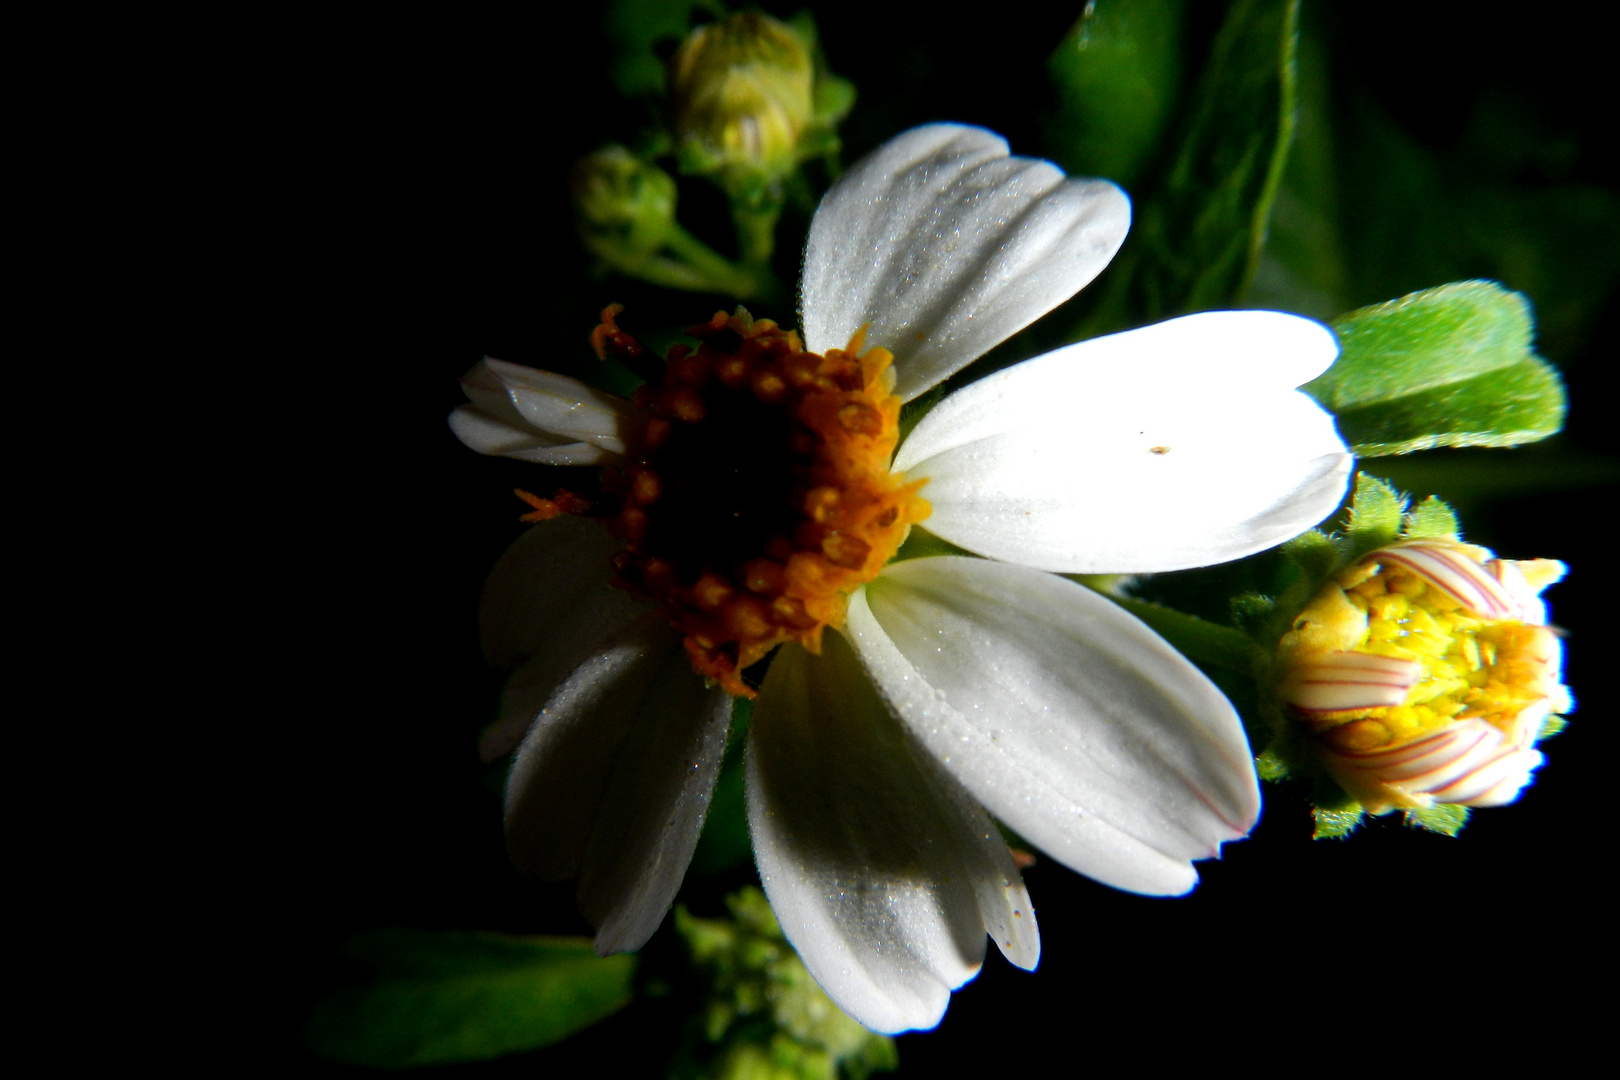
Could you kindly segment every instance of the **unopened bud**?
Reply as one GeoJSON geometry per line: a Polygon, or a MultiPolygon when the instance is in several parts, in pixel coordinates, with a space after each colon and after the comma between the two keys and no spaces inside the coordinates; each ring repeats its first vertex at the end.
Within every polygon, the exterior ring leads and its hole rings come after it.
{"type": "Polygon", "coordinates": [[[722,173],[729,188],[783,177],[797,165],[801,138],[814,115],[814,71],[810,53],[800,36],[786,24],[759,13],[739,13],[692,31],[669,62],[669,87],[673,121],[684,171],[699,174],[722,173]]]}
{"type": "Polygon", "coordinates": [[[1548,719],[1573,707],[1562,678],[1562,642],[1547,626],[1541,590],[1563,577],[1565,566],[1553,560],[1515,561],[1497,559],[1486,549],[1440,538],[1406,541],[1378,549],[1334,576],[1302,612],[1279,644],[1280,697],[1311,733],[1323,765],[1344,790],[1374,814],[1396,808],[1419,810],[1442,804],[1481,807],[1512,803],[1544,758],[1534,745],[1548,719]]]}
{"type": "Polygon", "coordinates": [[[610,145],[583,158],[571,173],[570,184],[582,236],[593,250],[609,245],[614,255],[621,257],[653,254],[664,244],[675,218],[676,188],[674,179],[661,169],[637,158],[622,146],[610,145]]]}

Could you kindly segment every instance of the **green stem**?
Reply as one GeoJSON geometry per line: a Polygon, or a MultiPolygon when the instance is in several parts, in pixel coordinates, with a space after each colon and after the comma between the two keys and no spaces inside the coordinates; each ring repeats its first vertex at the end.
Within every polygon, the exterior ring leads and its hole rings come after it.
{"type": "Polygon", "coordinates": [[[1213,623],[1171,608],[1142,600],[1110,596],[1116,603],[1140,619],[1190,659],[1198,663],[1220,667],[1252,678],[1255,668],[1255,661],[1263,656],[1260,646],[1239,630],[1213,623]]]}
{"type": "Polygon", "coordinates": [[[736,230],[741,263],[746,267],[764,269],[768,268],[774,249],[775,229],[783,208],[782,199],[767,199],[757,206],[734,201],[732,205],[734,226],[736,230]]]}
{"type": "Polygon", "coordinates": [[[697,286],[698,291],[711,291],[730,294],[741,300],[778,298],[781,294],[781,286],[766,267],[739,266],[721,256],[677,224],[673,224],[665,242],[670,254],[688,267],[706,283],[707,287],[697,286]]]}

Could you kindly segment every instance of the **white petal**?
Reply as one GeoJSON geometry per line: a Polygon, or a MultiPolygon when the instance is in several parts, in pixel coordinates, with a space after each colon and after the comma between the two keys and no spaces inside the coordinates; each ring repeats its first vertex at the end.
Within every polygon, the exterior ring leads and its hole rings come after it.
{"type": "Polygon", "coordinates": [[[729,695],[709,688],[692,672],[678,634],[651,615],[626,636],[587,660],[557,689],[520,747],[507,782],[506,819],[509,854],[520,869],[543,880],[579,876],[580,911],[598,928],[596,948],[602,954],[639,948],[658,926],[677,892],[699,836],[723,753],[731,709],[729,695]]]}
{"type": "Polygon", "coordinates": [[[1330,330],[1307,319],[1273,312],[1237,311],[1200,314],[1069,346],[985,378],[950,396],[922,420],[898,452],[894,467],[912,479],[929,478],[923,493],[934,509],[925,527],[949,541],[987,556],[1059,572],[1154,572],[1194,567],[1240,558],[1293,537],[1331,514],[1344,496],[1352,461],[1328,414],[1295,387],[1327,368],[1337,352],[1330,330]]]}
{"type": "Polygon", "coordinates": [[[845,345],[857,328],[870,323],[866,342],[890,349],[896,355],[897,394],[909,400],[961,368],[1076,293],[1100,273],[1121,245],[1129,227],[1130,204],[1123,192],[1104,180],[1069,180],[1050,162],[1012,157],[1002,138],[981,128],[936,124],[913,129],[887,142],[848,171],[825,196],[812,221],[801,285],[801,312],[806,345],[815,352],[845,345]]]}
{"type": "Polygon", "coordinates": [[[620,429],[628,410],[626,402],[571,378],[486,357],[470,370],[461,382],[472,404],[455,409],[449,418],[452,430],[462,442],[477,452],[548,464],[575,465],[596,464],[626,450],[620,429]]]}
{"type": "Polygon", "coordinates": [[[883,696],[921,742],[992,813],[1070,868],[1118,888],[1153,894],[1186,893],[1197,881],[1191,860],[1215,856],[1222,842],[1244,836],[1261,810],[1257,781],[1243,729],[1230,704],[1199,671],[1140,621],[1083,586],[1024,567],[949,556],[893,564],[850,601],[848,627],[857,650],[883,696]]]}
{"type": "Polygon", "coordinates": [[[608,588],[611,558],[623,545],[610,536],[600,522],[566,514],[526,530],[500,557],[483,587],[479,615],[481,643],[488,663],[497,668],[511,667],[566,638],[583,636],[597,639],[627,623],[641,607],[621,590],[608,588]]]}
{"type": "Polygon", "coordinates": [[[944,1011],[950,991],[978,973],[988,928],[1012,962],[1031,969],[1039,957],[1038,931],[1020,876],[999,833],[982,810],[911,741],[880,700],[846,640],[827,634],[820,658],[792,645],[777,653],[753,713],[748,758],[748,814],[762,881],[785,933],[817,981],[841,1008],[874,1030],[890,1032],[935,1026],[944,1011]]]}

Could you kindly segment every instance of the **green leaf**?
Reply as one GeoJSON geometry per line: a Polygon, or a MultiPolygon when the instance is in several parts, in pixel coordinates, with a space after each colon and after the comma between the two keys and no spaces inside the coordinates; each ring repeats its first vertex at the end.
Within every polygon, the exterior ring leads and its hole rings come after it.
{"type": "Polygon", "coordinates": [[[1455,540],[1460,539],[1460,528],[1456,515],[1448,505],[1436,496],[1431,495],[1405,517],[1402,532],[1407,538],[1439,538],[1455,540]]]}
{"type": "Polygon", "coordinates": [[[379,977],[373,982],[338,989],[319,1004],[306,1030],[306,1042],[319,1055],[342,1063],[390,1068],[482,1060],[550,1045],[630,1004],[636,957],[625,954],[599,959],[589,938],[520,937],[481,932],[386,929],[358,935],[345,950],[370,966],[379,977]]]}
{"type": "Polygon", "coordinates": [[[1509,447],[1546,438],[1561,430],[1568,405],[1560,375],[1543,360],[1533,357],[1518,364],[1446,386],[1426,390],[1401,399],[1337,412],[1339,430],[1356,454],[1365,457],[1400,454],[1440,447],[1509,447]]]}
{"type": "Polygon", "coordinates": [[[1286,159],[1292,131],[1298,0],[1238,0],[1230,8],[1193,97],[1197,107],[1162,194],[1142,215],[1141,228],[1150,260],[1142,268],[1140,286],[1149,318],[1227,306],[1245,291],[1254,274],[1266,236],[1271,207],[1286,159]]]}
{"type": "Polygon", "coordinates": [[[1404,820],[1408,826],[1438,833],[1447,836],[1455,836],[1463,828],[1469,817],[1469,809],[1463,806],[1450,804],[1439,804],[1428,808],[1408,810],[1404,812],[1404,820]]]}
{"type": "Polygon", "coordinates": [[[1399,537],[1407,500],[1386,482],[1365,472],[1359,472],[1346,531],[1354,557],[1393,542],[1399,537]]]}
{"type": "Polygon", "coordinates": [[[1157,148],[1177,98],[1182,72],[1180,50],[1185,0],[1104,0],[1090,4],[1047,61],[1047,74],[1057,94],[1057,110],[1045,125],[1045,146],[1051,157],[1071,173],[1104,177],[1130,186],[1157,148]]]}
{"type": "Polygon", "coordinates": [[[1340,357],[1329,371],[1303,388],[1337,416],[1340,431],[1359,456],[1405,453],[1442,446],[1509,446],[1550,436],[1562,427],[1567,400],[1558,374],[1531,350],[1532,321],[1527,299],[1492,282],[1460,282],[1417,293],[1342,316],[1333,323],[1341,345],[1340,357]]]}

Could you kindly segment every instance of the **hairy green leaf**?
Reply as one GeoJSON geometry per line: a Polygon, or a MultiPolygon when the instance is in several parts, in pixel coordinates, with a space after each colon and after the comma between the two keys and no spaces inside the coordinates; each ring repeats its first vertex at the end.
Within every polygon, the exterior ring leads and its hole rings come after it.
{"type": "Polygon", "coordinates": [[[1342,352],[1330,371],[1303,387],[1336,415],[1341,432],[1359,456],[1398,454],[1443,446],[1510,446],[1546,437],[1561,429],[1567,401],[1559,374],[1531,350],[1532,318],[1527,299],[1493,282],[1471,281],[1446,285],[1352,312],[1334,321],[1342,352]]]}

